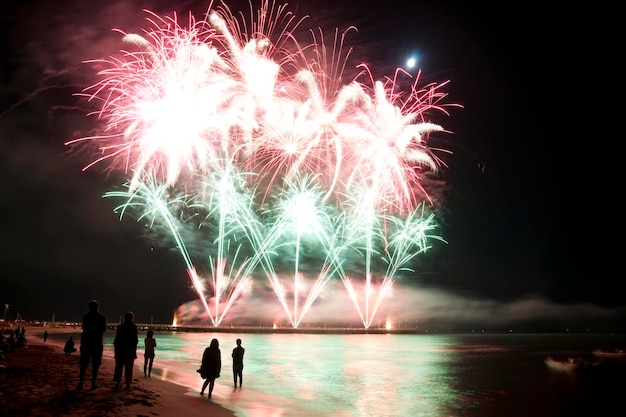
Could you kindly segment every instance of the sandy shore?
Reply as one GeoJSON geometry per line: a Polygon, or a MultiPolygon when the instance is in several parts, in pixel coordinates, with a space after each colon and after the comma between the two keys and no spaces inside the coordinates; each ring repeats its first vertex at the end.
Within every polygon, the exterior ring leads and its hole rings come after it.
{"type": "MultiPolygon", "coordinates": [[[[163,380],[145,377],[135,369],[132,387],[130,391],[114,389],[113,377],[114,361],[105,357],[98,376],[99,387],[92,392],[87,388],[80,391],[76,390],[79,374],[79,358],[77,354],[65,356],[60,345],[42,341],[43,328],[27,328],[27,344],[5,355],[5,360],[0,360],[0,415],[7,417],[37,416],[102,417],[195,416],[232,417],[236,416],[234,412],[223,407],[213,400],[199,396],[198,392],[163,380]]],[[[90,367],[87,372],[86,380],[90,379],[90,367]]]]}

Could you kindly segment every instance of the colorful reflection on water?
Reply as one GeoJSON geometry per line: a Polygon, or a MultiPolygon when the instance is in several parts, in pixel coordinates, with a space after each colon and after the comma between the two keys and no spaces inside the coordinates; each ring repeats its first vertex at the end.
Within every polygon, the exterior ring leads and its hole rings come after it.
{"type": "MultiPolygon", "coordinates": [[[[548,356],[591,355],[595,348],[622,348],[626,346],[626,334],[466,334],[438,335],[362,334],[340,335],[208,333],[156,333],[157,347],[152,377],[169,381],[189,388],[187,395],[198,396],[202,381],[196,371],[204,349],[215,336],[220,342],[223,365],[212,400],[236,412],[239,417],[315,417],[354,417],[409,416],[438,417],[511,417],[532,415],[536,417],[598,415],[616,405],[626,394],[626,361],[615,361],[602,372],[566,374],[550,372],[543,360],[548,356]],[[237,338],[241,338],[246,349],[243,388],[233,388],[230,354],[237,338]]],[[[143,360],[143,333],[140,337],[137,378],[141,383],[143,360]]],[[[105,355],[111,356],[114,331],[109,331],[105,341],[105,355]]],[[[65,335],[54,335],[63,341],[65,335]]]]}

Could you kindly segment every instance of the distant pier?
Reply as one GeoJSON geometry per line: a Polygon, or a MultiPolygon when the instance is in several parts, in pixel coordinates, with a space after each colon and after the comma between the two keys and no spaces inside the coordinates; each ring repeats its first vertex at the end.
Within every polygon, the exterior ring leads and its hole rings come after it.
{"type": "MultiPolygon", "coordinates": [[[[422,333],[415,329],[406,328],[392,329],[381,327],[372,327],[368,328],[360,327],[301,326],[297,328],[286,326],[267,326],[235,325],[224,326],[202,325],[182,325],[147,323],[136,323],[140,330],[146,330],[151,329],[156,332],[197,332],[238,333],[266,333],[287,334],[291,333],[302,334],[411,334],[422,333]]],[[[109,329],[115,329],[119,323],[108,323],[109,329]]]]}

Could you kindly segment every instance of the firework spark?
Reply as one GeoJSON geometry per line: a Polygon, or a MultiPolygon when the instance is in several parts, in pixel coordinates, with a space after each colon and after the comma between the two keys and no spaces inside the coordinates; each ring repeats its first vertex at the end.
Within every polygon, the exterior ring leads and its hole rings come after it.
{"type": "Polygon", "coordinates": [[[232,306],[246,293],[252,291],[255,278],[266,278],[292,326],[298,327],[330,279],[341,279],[366,328],[371,325],[396,276],[415,256],[428,250],[437,228],[433,216],[426,213],[424,201],[434,204],[421,184],[422,173],[439,169],[443,164],[428,144],[429,134],[445,130],[426,118],[432,112],[446,113],[444,83],[419,86],[419,72],[408,90],[398,89],[398,69],[392,78],[377,80],[363,63],[355,66],[358,76],[343,85],[343,74],[354,48],[345,46],[347,32],[336,31],[331,45],[324,45],[322,28],[309,31],[309,42],[296,38],[305,18],[298,19],[282,5],[263,0],[258,10],[251,9],[250,22],[236,17],[224,3],[208,12],[206,21],[197,21],[191,16],[184,27],[175,16],[165,19],[147,11],[150,27],[142,35],[119,31],[127,47],[116,56],[87,62],[102,66],[98,81],[81,94],[102,104],[97,116],[105,124],[100,135],[69,140],[68,145],[95,144],[99,153],[84,168],[103,163],[128,175],[126,189],[105,195],[126,200],[116,209],[120,214],[133,213],[153,231],[170,237],[184,260],[192,284],[214,325],[219,325],[232,306]],[[365,294],[356,294],[353,276],[364,276],[365,294]],[[347,260],[357,258],[365,261],[361,271],[347,266],[347,260]],[[188,242],[207,250],[189,252],[188,242]],[[309,287],[306,277],[314,277],[309,287]]]}

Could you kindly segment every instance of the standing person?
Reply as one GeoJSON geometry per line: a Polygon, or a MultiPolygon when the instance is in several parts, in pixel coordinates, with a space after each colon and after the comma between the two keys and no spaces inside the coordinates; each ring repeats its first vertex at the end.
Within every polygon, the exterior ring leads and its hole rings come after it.
{"type": "Polygon", "coordinates": [[[129,390],[132,381],[134,361],[137,357],[138,333],[138,329],[134,321],[134,315],[131,311],[125,312],[124,322],[118,325],[114,342],[114,348],[115,368],[114,373],[115,389],[119,388],[123,370],[124,375],[126,390],[129,390]]]}
{"type": "Polygon", "coordinates": [[[75,352],[76,352],[75,343],[73,339],[73,336],[70,336],[68,340],[66,342],[64,347],[64,351],[66,355],[69,355],[75,352]]]}
{"type": "Polygon", "coordinates": [[[107,326],[106,317],[99,312],[99,302],[93,299],[88,302],[88,308],[89,312],[83,316],[80,351],[80,377],[78,386],[78,390],[82,389],[84,379],[88,365],[91,361],[92,367],[91,382],[91,391],[97,388],[96,382],[98,371],[102,361],[103,347],[103,334],[106,330],[107,326]]]}
{"type": "Polygon", "coordinates": [[[205,379],[201,390],[200,395],[204,395],[204,392],[208,385],[209,389],[208,394],[208,398],[211,398],[214,387],[215,379],[220,376],[221,368],[221,353],[218,340],[214,338],[211,341],[210,345],[205,350],[203,355],[201,367],[199,370],[202,378],[205,379]]]}
{"type": "Polygon", "coordinates": [[[43,339],[44,343],[46,342],[48,337],[48,333],[46,329],[43,334],[43,339]]]}
{"type": "Polygon", "coordinates": [[[233,360],[233,374],[234,386],[236,387],[239,380],[239,387],[241,387],[242,383],[243,359],[245,350],[242,346],[242,341],[238,338],[236,341],[236,346],[233,350],[231,355],[233,360]]]}
{"type": "Polygon", "coordinates": [[[144,344],[145,348],[144,353],[144,376],[150,377],[153,363],[155,355],[155,348],[157,345],[157,343],[153,336],[153,330],[149,329],[146,337],[144,340],[144,344]]]}

